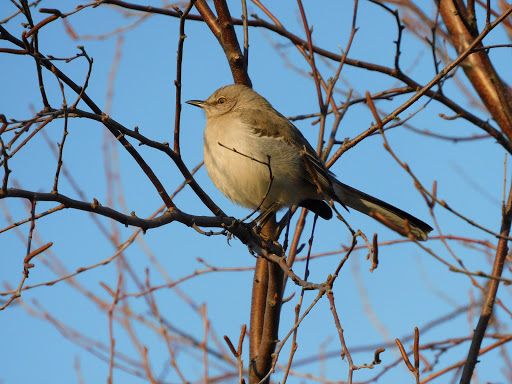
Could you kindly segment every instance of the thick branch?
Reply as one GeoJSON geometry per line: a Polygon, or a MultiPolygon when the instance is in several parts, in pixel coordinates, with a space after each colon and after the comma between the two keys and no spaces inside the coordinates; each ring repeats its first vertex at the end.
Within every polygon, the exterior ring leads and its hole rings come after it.
{"type": "MultiPolygon", "coordinates": [[[[283,291],[283,270],[279,264],[274,262],[269,262],[266,259],[258,258],[257,267],[255,273],[253,292],[253,299],[251,307],[250,359],[249,378],[249,383],[258,383],[265,384],[271,381],[268,374],[272,366],[272,355],[275,351],[275,347],[278,341],[278,333],[283,291]],[[264,279],[266,284],[262,286],[260,279],[264,279]],[[255,329],[252,330],[254,322],[255,329]],[[266,377],[262,382],[261,380],[266,377]]],[[[274,216],[263,228],[263,234],[268,237],[276,239],[278,230],[274,216]]]]}
{"type": "Polygon", "coordinates": [[[262,338],[265,319],[265,310],[267,297],[268,283],[268,271],[269,261],[260,257],[256,260],[256,264],[253,281],[250,318],[249,347],[250,362],[249,363],[249,370],[250,382],[257,382],[262,377],[266,375],[263,372],[263,376],[257,374],[258,370],[257,365],[258,356],[262,338]]]}
{"type": "Polygon", "coordinates": [[[204,0],[198,0],[195,5],[206,23],[210,28],[216,38],[223,49],[231,70],[234,82],[238,84],[243,84],[252,88],[252,84],[247,72],[246,64],[234,29],[233,22],[227,4],[224,0],[214,0],[214,2],[218,17],[217,19],[204,0]]]}
{"type": "MultiPolygon", "coordinates": [[[[463,61],[461,66],[482,101],[494,119],[511,142],[512,140],[512,97],[509,92],[507,87],[502,81],[498,75],[486,51],[482,49],[483,45],[480,42],[475,48],[477,52],[470,55],[463,61]]],[[[440,9],[440,13],[453,41],[453,45],[459,54],[472,44],[475,38],[464,21],[463,16],[458,8],[463,6],[462,4],[456,5],[453,0],[441,0],[439,5],[440,9]]]]}

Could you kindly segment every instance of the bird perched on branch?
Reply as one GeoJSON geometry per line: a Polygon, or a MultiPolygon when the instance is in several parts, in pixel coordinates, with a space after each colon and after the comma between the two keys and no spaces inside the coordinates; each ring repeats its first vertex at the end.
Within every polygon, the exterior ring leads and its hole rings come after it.
{"type": "Polygon", "coordinates": [[[432,228],[428,224],[405,212],[387,203],[342,183],[330,172],[309,143],[292,123],[272,107],[266,99],[250,88],[243,85],[234,84],[217,89],[207,100],[191,100],[186,102],[204,110],[207,119],[204,137],[204,161],[208,174],[215,185],[228,199],[241,206],[262,212],[270,212],[295,205],[307,208],[325,219],[330,219],[332,215],[331,207],[325,202],[334,201],[373,217],[404,235],[410,235],[417,240],[426,240],[432,228]]]}

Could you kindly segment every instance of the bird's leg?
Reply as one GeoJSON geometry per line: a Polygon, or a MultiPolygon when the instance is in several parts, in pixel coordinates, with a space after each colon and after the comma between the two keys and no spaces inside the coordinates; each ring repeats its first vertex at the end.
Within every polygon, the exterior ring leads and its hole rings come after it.
{"type": "Polygon", "coordinates": [[[272,218],[273,214],[275,214],[280,207],[280,205],[274,202],[269,207],[262,211],[258,217],[254,220],[257,224],[254,230],[257,234],[261,234],[261,228],[272,218]]]}

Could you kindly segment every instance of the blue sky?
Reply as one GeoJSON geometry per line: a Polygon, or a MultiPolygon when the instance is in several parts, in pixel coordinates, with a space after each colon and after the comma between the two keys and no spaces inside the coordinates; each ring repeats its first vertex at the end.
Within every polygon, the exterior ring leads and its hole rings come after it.
{"type": "MultiPolygon", "coordinates": [[[[467,276],[454,273],[412,243],[380,248],[380,267],[370,274],[365,249],[351,255],[335,285],[335,299],[349,349],[367,345],[380,345],[411,334],[415,326],[425,327],[429,322],[482,298],[467,276]]],[[[99,282],[115,288],[120,267],[119,261],[84,272],[73,280],[22,292],[22,301],[0,313],[2,335],[0,383],[79,382],[74,364],[79,360],[85,383],[106,381],[109,365],[65,338],[56,326],[27,311],[27,305],[94,339],[108,342],[108,318],[98,302],[92,302],[74,282],[110,305],[111,298],[99,282]]],[[[110,116],[127,127],[138,126],[142,134],[157,141],[173,141],[178,19],[153,15],[126,32],[102,39],[70,40],[60,19],[44,28],[39,37],[41,52],[58,57],[73,56],[81,44],[95,61],[87,93],[105,110],[107,87],[118,36],[122,36],[122,53],[115,77],[110,116]]],[[[401,127],[386,133],[392,149],[409,165],[427,188],[437,181],[439,197],[466,216],[493,230],[499,231],[503,185],[504,151],[491,139],[453,143],[422,135],[401,127]]],[[[140,217],[148,217],[162,205],[156,191],[128,154],[119,146],[104,159],[103,146],[116,146],[100,124],[83,119],[71,119],[63,162],[90,202],[94,197],[107,206],[106,162],[118,173],[112,206],[127,213],[134,211],[140,217]],[[120,185],[125,206],[118,200],[120,185]]],[[[221,236],[206,237],[176,222],[147,232],[123,254],[126,261],[141,280],[149,267],[152,285],[164,284],[165,278],[147,256],[150,252],[174,280],[206,268],[197,257],[218,268],[247,268],[256,262],[241,242],[221,236]]],[[[262,29],[251,29],[249,72],[255,89],[287,117],[319,111],[312,79],[290,69],[289,64],[308,72],[307,64],[290,43],[262,29]],[[281,58],[271,44],[278,44],[287,59],[281,58]]],[[[381,136],[373,136],[347,152],[331,170],[344,182],[398,206],[433,224],[427,208],[412,181],[384,149],[381,136]]],[[[35,244],[54,243],[50,250],[68,272],[108,259],[135,230],[98,218],[107,229],[115,228],[116,239],[110,242],[87,213],[65,210],[37,221],[35,244]]],[[[252,271],[226,271],[204,274],[180,284],[179,288],[200,305],[205,302],[211,326],[216,334],[238,340],[241,324],[248,324],[252,271]]],[[[186,24],[182,100],[203,99],[232,80],[223,52],[205,24],[191,21],[186,24]]],[[[0,55],[1,110],[8,118],[27,119],[42,108],[32,58],[4,54],[0,55]]],[[[389,14],[365,1],[361,1],[355,43],[348,56],[392,66],[397,28],[389,14]]],[[[22,150],[8,163],[13,171],[10,181],[26,189],[47,192],[51,190],[57,162],[41,135],[22,150]]],[[[352,14],[350,6],[335,1],[321,8],[305,3],[316,44],[333,52],[346,45],[352,14]]],[[[324,299],[316,306],[300,327],[296,361],[315,355],[324,345],[327,352],[339,353],[339,345],[328,302],[324,299]]],[[[201,341],[203,333],[202,316],[173,289],[163,289],[154,293],[162,313],[173,326],[201,341]]],[[[438,113],[454,114],[433,101],[409,121],[414,128],[461,138],[483,133],[464,120],[444,121],[438,113]]],[[[0,236],[3,281],[15,287],[19,282],[29,228],[27,224],[0,236]]],[[[202,160],[202,137],[205,121],[202,111],[184,104],[181,119],[181,147],[183,159],[191,169],[202,160]]],[[[105,34],[132,21],[105,6],[82,11],[67,19],[80,36],[105,34]]],[[[404,36],[401,60],[402,69],[419,82],[426,83],[435,75],[429,50],[408,34],[404,36]]],[[[341,101],[350,86],[356,96],[402,85],[396,80],[345,65],[339,85],[341,101]]],[[[169,358],[164,342],[148,327],[134,324],[139,340],[149,348],[152,368],[161,374],[164,382],[180,382],[174,371],[166,369],[169,358]]],[[[350,242],[349,233],[340,221],[318,221],[312,253],[338,250],[350,242]]],[[[470,335],[478,317],[479,307],[421,335],[421,343],[470,335]]],[[[171,194],[184,180],[167,156],[144,147],[137,147],[171,194]]],[[[435,212],[444,234],[497,242],[494,238],[438,207],[435,212]]],[[[374,119],[365,104],[351,108],[342,122],[338,138],[353,137],[368,128],[374,119]]],[[[348,363],[335,356],[323,363],[297,367],[298,371],[345,381],[348,363]]],[[[469,270],[491,272],[491,265],[482,252],[452,241],[450,245],[469,270]]],[[[287,1],[267,5],[294,34],[304,36],[295,2],[287,1]]],[[[346,215],[352,226],[372,236],[377,231],[381,241],[397,239],[398,235],[355,211],[346,215]]],[[[240,219],[248,212],[232,204],[216,190],[203,168],[195,178],[225,212],[240,219]]],[[[504,382],[501,359],[497,351],[482,356],[478,371],[481,381],[504,382]]],[[[179,350],[179,363],[190,382],[202,378],[202,356],[190,347],[179,350]]],[[[38,256],[25,286],[54,280],[57,274],[48,267],[53,255],[38,256]]],[[[314,259],[309,280],[322,283],[343,256],[337,255],[314,259]]],[[[174,199],[179,208],[191,214],[210,214],[188,187],[174,199]]],[[[285,296],[296,295],[283,309],[280,336],[291,328],[300,289],[289,282],[285,296]]],[[[57,65],[76,82],[82,85],[88,68],[84,59],[57,65]]],[[[380,367],[355,372],[356,381],[367,380],[399,357],[396,348],[387,348],[380,367]]],[[[139,357],[129,336],[120,326],[115,326],[116,349],[135,359],[139,357]]],[[[29,217],[26,202],[10,200],[0,202],[0,207],[16,221],[29,217]]],[[[484,120],[490,116],[468,103],[453,82],[446,83],[444,92],[484,120]]],[[[466,357],[468,342],[443,354],[436,371],[466,357]]],[[[62,105],[59,87],[52,75],[45,72],[45,84],[53,106],[62,105]]],[[[382,382],[412,382],[412,376],[401,362],[382,382]]],[[[312,143],[317,143],[317,126],[301,120],[295,124],[312,143]]],[[[52,142],[61,141],[63,121],[56,121],[44,130],[52,142]]],[[[69,11],[80,2],[44,1],[40,6],[69,11]]],[[[452,263],[457,264],[437,239],[424,244],[452,263]]],[[[144,297],[127,300],[136,313],[147,314],[149,309],[144,297]]],[[[377,107],[388,113],[408,99],[403,97],[377,103],[377,107]]],[[[113,375],[116,382],[140,383],[145,381],[117,369],[113,375]]],[[[372,362],[373,351],[352,354],[357,365],[372,362]]],[[[77,199],[79,195],[63,177],[58,191],[77,199]]],[[[492,52],[498,63],[510,63],[510,48],[492,52]]],[[[502,327],[493,331],[506,333],[508,316],[500,307],[495,311],[502,327]]],[[[316,57],[325,79],[333,75],[335,63],[326,64],[316,57]]],[[[21,35],[20,17],[3,26],[16,36],[21,35]]],[[[11,3],[0,4],[0,20],[14,12],[11,3]]],[[[486,44],[505,41],[499,30],[486,40],[486,44]]],[[[509,287],[499,288],[504,305],[510,304],[509,287]]],[[[316,292],[306,292],[303,310],[316,298],[316,292]]],[[[133,293],[140,289],[127,277],[126,292],[133,293]]],[[[426,103],[423,99],[402,115],[403,119],[426,103]]],[[[309,216],[303,242],[307,242],[313,218],[309,216]]],[[[238,3],[232,5],[233,17],[242,14],[238,3]]],[[[280,361],[284,365],[290,349],[287,343],[280,361]]],[[[38,203],[37,213],[55,205],[38,203]]],[[[221,372],[210,356],[212,374],[221,372]]],[[[510,74],[502,66],[500,74],[510,81],[510,74]]],[[[249,13],[264,14],[251,4],[249,13]]],[[[294,268],[302,276],[304,262],[294,268]]],[[[65,90],[69,102],[76,96],[65,90]]],[[[1,215],[0,228],[8,223],[1,215]]],[[[46,16],[33,12],[38,21],[46,16]]],[[[210,336],[210,346],[217,348],[210,336]]]]}

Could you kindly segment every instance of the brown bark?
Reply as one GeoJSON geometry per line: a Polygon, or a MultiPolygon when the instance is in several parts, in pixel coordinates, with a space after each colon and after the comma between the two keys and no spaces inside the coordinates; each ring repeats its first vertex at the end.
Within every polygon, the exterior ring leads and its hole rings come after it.
{"type": "MultiPolygon", "coordinates": [[[[254,280],[251,310],[250,339],[250,354],[249,383],[252,384],[260,383],[263,378],[269,373],[272,365],[272,358],[278,339],[279,322],[283,291],[283,279],[284,273],[280,266],[261,257],[258,257],[254,280]]],[[[275,219],[275,215],[262,229],[262,233],[267,237],[276,238],[278,233],[275,219]]],[[[270,374],[262,383],[270,383],[270,374]]]]}
{"type": "MultiPolygon", "coordinates": [[[[474,53],[469,55],[463,62],[461,66],[472,85],[486,107],[507,138],[512,141],[512,97],[506,85],[502,82],[490,60],[486,50],[479,50],[474,53]]],[[[441,0],[439,3],[439,10],[448,31],[452,39],[454,47],[456,48],[458,53],[463,52],[474,40],[478,34],[476,27],[471,27],[476,25],[475,21],[467,17],[467,11],[461,0],[441,0]]],[[[475,49],[480,49],[484,46],[480,43],[475,49]]]]}

